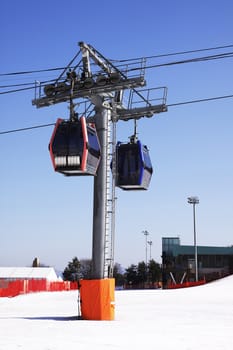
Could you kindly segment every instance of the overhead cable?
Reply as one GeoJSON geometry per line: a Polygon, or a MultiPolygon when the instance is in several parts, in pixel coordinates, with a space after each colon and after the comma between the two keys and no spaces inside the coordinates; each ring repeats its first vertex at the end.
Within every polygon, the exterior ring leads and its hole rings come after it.
{"type": "MultiPolygon", "coordinates": [[[[232,58],[233,56],[233,52],[228,52],[230,53],[226,53],[217,55],[206,56],[194,58],[186,59],[188,60],[172,61],[168,62],[159,64],[152,65],[148,65],[144,68],[147,69],[156,68],[175,65],[181,64],[192,63],[207,61],[221,59],[228,58],[232,58]]],[[[141,70],[141,67],[129,68],[127,66],[127,72],[135,71],[137,70],[141,70]]]]}
{"type": "MultiPolygon", "coordinates": [[[[193,63],[207,61],[214,60],[218,59],[231,58],[233,57],[233,52],[227,52],[229,53],[225,53],[214,55],[200,57],[187,59],[188,60],[172,61],[168,62],[159,64],[151,65],[146,66],[145,69],[149,69],[162,67],[175,65],[182,64],[193,63]]],[[[26,90],[35,89],[35,84],[34,86],[25,88],[16,89],[0,92],[0,95],[18,92],[26,90]]],[[[141,70],[141,67],[131,68],[127,67],[127,73],[132,71],[141,70]]],[[[59,77],[53,80],[49,80],[49,82],[56,82],[60,79],[61,75],[59,77]]],[[[44,81],[43,85],[48,82],[44,81]]],[[[73,60],[69,63],[73,63],[74,58],[73,60]]],[[[118,68],[119,70],[119,67],[115,67],[118,68]]],[[[122,72],[124,72],[123,69],[122,72]]],[[[33,84],[32,82],[31,85],[33,84]]]]}
{"type": "Polygon", "coordinates": [[[171,107],[183,105],[188,104],[190,104],[204,102],[212,101],[217,100],[231,98],[233,98],[233,94],[231,95],[227,95],[214,97],[201,99],[194,100],[181,102],[169,104],[167,104],[167,107],[171,107]]]}
{"type": "MultiPolygon", "coordinates": [[[[187,54],[200,52],[207,51],[217,50],[222,49],[231,48],[233,47],[232,43],[231,45],[220,46],[208,48],[198,49],[185,51],[166,53],[168,54],[162,54],[147,56],[143,57],[144,58],[146,59],[150,59],[164,57],[182,55],[187,54]]],[[[143,58],[138,56],[137,58],[125,59],[120,60],[116,60],[114,61],[120,62],[124,62],[136,60],[139,60],[143,58]]]]}
{"type": "Polygon", "coordinates": [[[55,124],[56,123],[52,123],[48,124],[40,125],[35,126],[27,127],[16,129],[5,131],[0,131],[0,135],[12,133],[26,131],[30,130],[35,129],[51,126],[54,126],[55,124]]]}
{"type": "MultiPolygon", "coordinates": [[[[135,58],[126,59],[118,60],[111,60],[109,61],[116,62],[124,62],[143,59],[141,58],[148,59],[164,57],[180,55],[199,52],[215,50],[224,49],[233,47],[232,43],[231,45],[219,46],[208,48],[197,49],[193,50],[183,51],[171,53],[155,55],[148,56],[135,58]]],[[[71,65],[77,57],[79,55],[80,51],[79,51],[69,63],[66,67],[59,67],[44,69],[36,70],[24,71],[14,72],[4,73],[0,73],[0,76],[8,76],[19,75],[32,74],[37,73],[54,71],[61,70],[66,70],[68,66],[69,67],[74,68],[71,65]]]]}
{"type": "MultiPolygon", "coordinates": [[[[167,104],[167,107],[174,107],[183,105],[196,103],[207,102],[211,101],[224,99],[233,98],[233,93],[232,95],[228,95],[213,97],[200,99],[187,101],[179,102],[175,103],[167,104]]],[[[54,123],[49,123],[51,124],[46,124],[29,127],[22,128],[4,131],[0,131],[0,135],[6,134],[19,132],[32,130],[33,129],[37,129],[45,127],[53,126],[56,124],[54,123]]]]}
{"type": "Polygon", "coordinates": [[[36,73],[47,72],[54,71],[63,70],[67,67],[55,67],[57,68],[52,68],[36,70],[24,71],[14,72],[4,73],[0,73],[0,76],[6,76],[23,75],[32,74],[36,73]]]}

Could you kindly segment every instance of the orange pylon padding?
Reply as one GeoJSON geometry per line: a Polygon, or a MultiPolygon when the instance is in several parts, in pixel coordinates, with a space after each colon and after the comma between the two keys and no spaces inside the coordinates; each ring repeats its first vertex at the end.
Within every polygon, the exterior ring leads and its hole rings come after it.
{"type": "Polygon", "coordinates": [[[87,320],[114,320],[115,312],[115,293],[114,295],[115,287],[115,279],[110,279],[83,280],[80,281],[80,289],[81,309],[82,319],[87,320]]]}

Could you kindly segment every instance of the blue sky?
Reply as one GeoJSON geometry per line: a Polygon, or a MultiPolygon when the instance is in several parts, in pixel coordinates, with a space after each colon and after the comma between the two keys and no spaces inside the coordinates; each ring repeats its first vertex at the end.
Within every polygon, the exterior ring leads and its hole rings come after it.
{"type": "MultiPolygon", "coordinates": [[[[147,230],[153,243],[151,252],[154,259],[160,262],[161,250],[161,236],[180,236],[182,244],[193,244],[192,208],[187,202],[187,196],[197,195],[200,200],[197,210],[197,240],[199,245],[232,245],[233,209],[232,114],[232,98],[214,101],[169,107],[167,112],[138,122],[139,138],[149,147],[154,171],[149,191],[128,193],[117,189],[115,260],[125,267],[145,259],[145,241],[142,231],[147,230]]],[[[91,1],[87,3],[78,1],[19,1],[2,1],[0,6],[1,58],[0,74],[65,66],[73,57],[79,49],[77,42],[82,41],[89,43],[107,57],[113,59],[124,59],[221,46],[232,44],[233,27],[232,22],[233,3],[229,0],[218,2],[198,0],[194,2],[176,0],[164,1],[146,0],[140,3],[133,1],[91,1]]],[[[1,179],[0,212],[1,251],[0,266],[29,266],[36,255],[44,263],[62,270],[73,257],[90,258],[92,246],[92,212],[93,178],[66,178],[53,172],[48,151],[48,144],[52,131],[52,127],[22,132],[0,135],[1,179]]],[[[147,87],[168,86],[167,104],[232,94],[232,58],[150,69],[146,71],[147,87]]],[[[68,118],[67,104],[61,104],[48,108],[36,109],[31,103],[35,92],[30,91],[0,95],[1,110],[0,131],[8,130],[55,122],[58,117],[68,118]]],[[[233,51],[229,49],[179,56],[164,57],[150,62],[156,64],[211,54],[233,51]]],[[[126,141],[133,130],[133,122],[119,122],[117,128],[118,139],[126,141]]],[[[27,76],[0,77],[0,85],[16,84],[31,80],[27,76]]],[[[44,78],[42,72],[32,77],[39,80],[44,78]]]]}

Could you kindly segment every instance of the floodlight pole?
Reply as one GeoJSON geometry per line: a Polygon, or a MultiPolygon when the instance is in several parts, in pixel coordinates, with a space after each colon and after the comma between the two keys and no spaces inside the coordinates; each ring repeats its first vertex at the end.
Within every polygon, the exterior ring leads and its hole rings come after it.
{"type": "Polygon", "coordinates": [[[151,253],[152,241],[151,240],[147,242],[149,244],[150,254],[150,262],[151,260],[151,253]]]}
{"type": "Polygon", "coordinates": [[[199,203],[199,201],[198,197],[188,197],[188,203],[193,205],[193,217],[194,235],[194,241],[195,259],[195,277],[196,283],[198,280],[198,261],[197,248],[196,231],[196,220],[195,209],[195,205],[199,203]]]}
{"type": "Polygon", "coordinates": [[[147,241],[149,234],[150,233],[146,230],[142,231],[143,235],[144,233],[145,239],[145,266],[146,278],[147,280],[147,254],[148,256],[147,251],[147,247],[148,241],[147,241]]]}

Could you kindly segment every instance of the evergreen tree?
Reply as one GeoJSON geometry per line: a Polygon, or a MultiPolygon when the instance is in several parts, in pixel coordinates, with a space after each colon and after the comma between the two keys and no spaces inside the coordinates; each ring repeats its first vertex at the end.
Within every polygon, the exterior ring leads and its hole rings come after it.
{"type": "Polygon", "coordinates": [[[144,261],[138,263],[138,265],[133,265],[133,264],[128,267],[125,272],[125,276],[126,284],[129,285],[139,288],[144,288],[146,282],[153,283],[161,281],[162,270],[161,269],[160,265],[157,263],[152,259],[149,263],[146,270],[146,265],[144,261]]]}
{"type": "Polygon", "coordinates": [[[91,279],[92,269],[92,261],[89,259],[83,259],[81,260],[80,261],[80,270],[81,278],[84,279],[91,279]]]}
{"type": "Polygon", "coordinates": [[[161,278],[162,272],[161,267],[159,263],[155,262],[155,260],[151,259],[148,265],[148,271],[149,281],[153,283],[155,282],[159,282],[160,281],[162,277],[161,278]]]}
{"type": "Polygon", "coordinates": [[[113,278],[115,278],[115,285],[118,286],[123,286],[125,282],[125,280],[121,265],[117,263],[114,264],[113,273],[113,278]]]}
{"type": "Polygon", "coordinates": [[[138,282],[142,284],[146,282],[147,280],[147,276],[146,265],[144,261],[138,263],[137,270],[138,282]]]}
{"type": "Polygon", "coordinates": [[[126,270],[125,275],[126,281],[128,285],[132,285],[134,286],[138,284],[138,277],[137,270],[137,266],[133,264],[131,264],[126,270]]]}
{"type": "Polygon", "coordinates": [[[81,264],[77,257],[74,257],[68,264],[68,265],[65,269],[63,273],[63,276],[64,280],[73,281],[78,281],[81,277],[81,264]]]}

